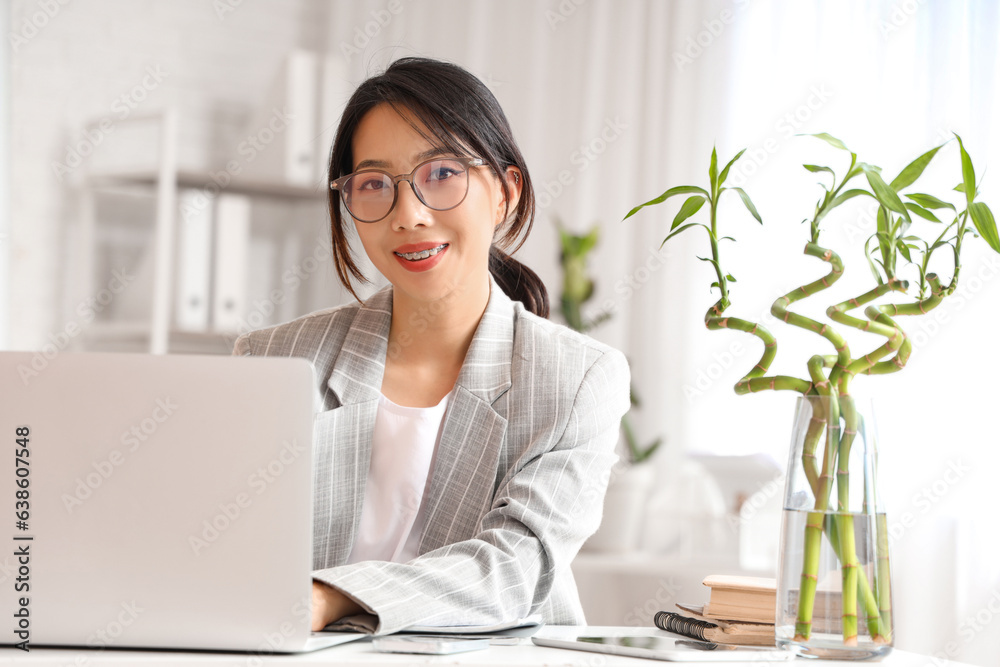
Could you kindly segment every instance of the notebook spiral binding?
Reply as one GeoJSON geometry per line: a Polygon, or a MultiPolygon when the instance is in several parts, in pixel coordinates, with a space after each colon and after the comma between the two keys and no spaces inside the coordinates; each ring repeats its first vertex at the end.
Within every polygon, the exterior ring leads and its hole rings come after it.
{"type": "Polygon", "coordinates": [[[678,613],[663,611],[658,611],[654,617],[654,624],[659,628],[666,631],[698,639],[706,642],[705,630],[719,627],[717,625],[709,622],[684,616],[678,613]]]}

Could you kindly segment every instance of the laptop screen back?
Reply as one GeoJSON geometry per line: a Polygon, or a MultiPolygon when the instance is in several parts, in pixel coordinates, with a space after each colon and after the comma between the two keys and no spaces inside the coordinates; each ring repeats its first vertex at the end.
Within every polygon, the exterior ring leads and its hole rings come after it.
{"type": "Polygon", "coordinates": [[[40,365],[35,353],[4,352],[0,354],[0,442],[7,453],[0,459],[0,505],[7,517],[4,556],[0,556],[0,615],[15,622],[0,642],[13,645],[28,637],[30,646],[65,645],[290,651],[304,644],[309,634],[312,500],[312,367],[303,359],[85,353],[64,353],[40,365]]]}

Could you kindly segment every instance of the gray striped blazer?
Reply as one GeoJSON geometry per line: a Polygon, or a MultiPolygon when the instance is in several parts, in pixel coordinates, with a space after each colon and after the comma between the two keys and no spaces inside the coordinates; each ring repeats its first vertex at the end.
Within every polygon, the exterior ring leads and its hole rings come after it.
{"type": "Polygon", "coordinates": [[[570,329],[531,314],[501,291],[491,276],[491,296],[460,371],[445,417],[426,496],[427,520],[417,558],[407,563],[371,561],[346,565],[360,518],[371,451],[371,443],[386,355],[392,305],[391,286],[376,293],[363,304],[354,303],[306,315],[291,322],[244,334],[235,342],[234,355],[300,356],[311,360],[316,373],[313,577],[342,591],[375,616],[354,616],[345,624],[386,635],[416,624],[441,625],[493,624],[539,613],[548,624],[585,624],[570,564],[584,540],[597,529],[622,416],[629,407],[629,369],[622,353],[570,329]]]}

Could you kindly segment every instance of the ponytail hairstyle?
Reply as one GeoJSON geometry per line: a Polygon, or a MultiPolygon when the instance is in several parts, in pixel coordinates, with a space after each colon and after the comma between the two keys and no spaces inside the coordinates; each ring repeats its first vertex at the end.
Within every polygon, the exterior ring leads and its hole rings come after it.
{"type": "MultiPolygon", "coordinates": [[[[505,201],[504,221],[495,233],[489,256],[489,272],[507,296],[522,303],[531,313],[548,318],[549,302],[546,288],[537,274],[511,256],[525,241],[533,223],[535,211],[535,197],[529,173],[505,115],[493,94],[478,78],[457,65],[427,58],[408,57],[394,61],[386,71],[363,82],[348,101],[336,134],[329,163],[329,181],[348,174],[353,171],[352,138],[366,112],[381,104],[388,104],[405,118],[404,110],[412,113],[428,130],[413,125],[428,141],[441,145],[460,155],[470,152],[485,162],[499,178],[505,201]],[[512,217],[509,207],[512,192],[504,175],[510,165],[517,168],[523,181],[522,192],[512,217]]],[[[340,282],[360,301],[352,285],[352,278],[362,283],[369,283],[354,260],[346,234],[339,192],[328,190],[333,256],[340,282]]]]}

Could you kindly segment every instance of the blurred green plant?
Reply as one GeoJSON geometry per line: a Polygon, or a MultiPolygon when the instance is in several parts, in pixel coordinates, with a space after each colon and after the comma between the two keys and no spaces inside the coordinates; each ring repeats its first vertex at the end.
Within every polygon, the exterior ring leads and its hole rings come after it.
{"type": "MultiPolygon", "coordinates": [[[[740,151],[719,171],[715,148],[709,161],[709,189],[687,185],[672,187],[654,199],[633,208],[624,218],[678,195],[688,195],[672,222],[664,243],[687,230],[700,227],[707,233],[711,256],[697,258],[712,265],[717,279],[710,285],[720,296],[703,317],[708,330],[735,329],[758,337],[764,344],[761,360],[733,387],[737,394],[783,390],[797,391],[813,402],[832,406],[829,417],[816,408],[807,435],[801,463],[816,502],[807,522],[804,561],[795,641],[807,641],[811,634],[819,549],[824,533],[843,564],[843,609],[855,609],[860,602],[873,641],[891,641],[887,569],[873,589],[858,566],[848,500],[849,478],[846,462],[859,425],[859,417],[850,393],[850,383],[858,374],[877,375],[897,372],[906,366],[913,344],[893,317],[925,315],[956,291],[961,270],[960,255],[965,236],[979,237],[1000,254],[1000,238],[990,207],[976,199],[979,194],[973,163],[959,135],[955,135],[960,155],[961,181],[953,190],[962,196],[958,205],[946,201],[952,193],[902,193],[917,181],[944,143],[918,156],[887,184],[880,167],[860,162],[842,141],[826,133],[811,135],[850,155],[850,163],[839,182],[835,168],[804,163],[805,170],[829,180],[810,220],[810,236],[803,252],[831,265],[829,273],[776,299],[770,313],[787,324],[823,337],[837,354],[813,355],[806,364],[807,378],[766,374],[778,351],[775,337],[759,323],[723,315],[730,305],[729,285],[737,280],[722,268],[719,246],[733,237],[718,235],[718,201],[727,190],[736,192],[755,221],[763,222],[749,196],[741,188],[724,186],[731,168],[745,151],[740,151]],[[833,210],[855,197],[871,198],[877,206],[877,231],[864,241],[865,256],[876,287],[825,310],[832,323],[822,323],[789,310],[791,304],[823,292],[840,279],[845,269],[839,255],[819,245],[821,224],[833,210]],[[884,345],[855,357],[834,323],[886,337],[884,345]],[[863,320],[847,313],[892,293],[906,294],[911,284],[899,276],[902,269],[913,266],[919,293],[913,302],[866,306],[863,320]],[[951,249],[951,277],[947,284],[928,268],[934,251],[951,249]],[[687,221],[708,204],[709,223],[687,221]],[[815,452],[825,433],[828,444],[820,466],[815,452]],[[837,484],[836,517],[829,513],[834,478],[837,484]],[[924,236],[914,233],[916,218],[922,221],[924,236]],[[855,178],[860,186],[844,189],[855,178]]],[[[857,616],[845,614],[842,626],[845,646],[857,643],[857,616]]]]}
{"type": "MultiPolygon", "coordinates": [[[[584,235],[576,235],[568,231],[557,221],[561,245],[560,262],[563,274],[563,288],[561,296],[561,312],[568,326],[579,332],[586,332],[611,318],[611,314],[605,310],[592,320],[584,320],[583,304],[592,298],[595,288],[587,269],[587,258],[598,242],[599,227],[596,226],[584,235]]],[[[627,444],[629,461],[635,465],[650,458],[663,442],[661,437],[644,447],[639,445],[629,418],[629,414],[625,414],[621,422],[621,428],[627,444]]],[[[634,388],[630,386],[630,398],[632,407],[636,408],[640,407],[640,402],[634,388]]]]}

